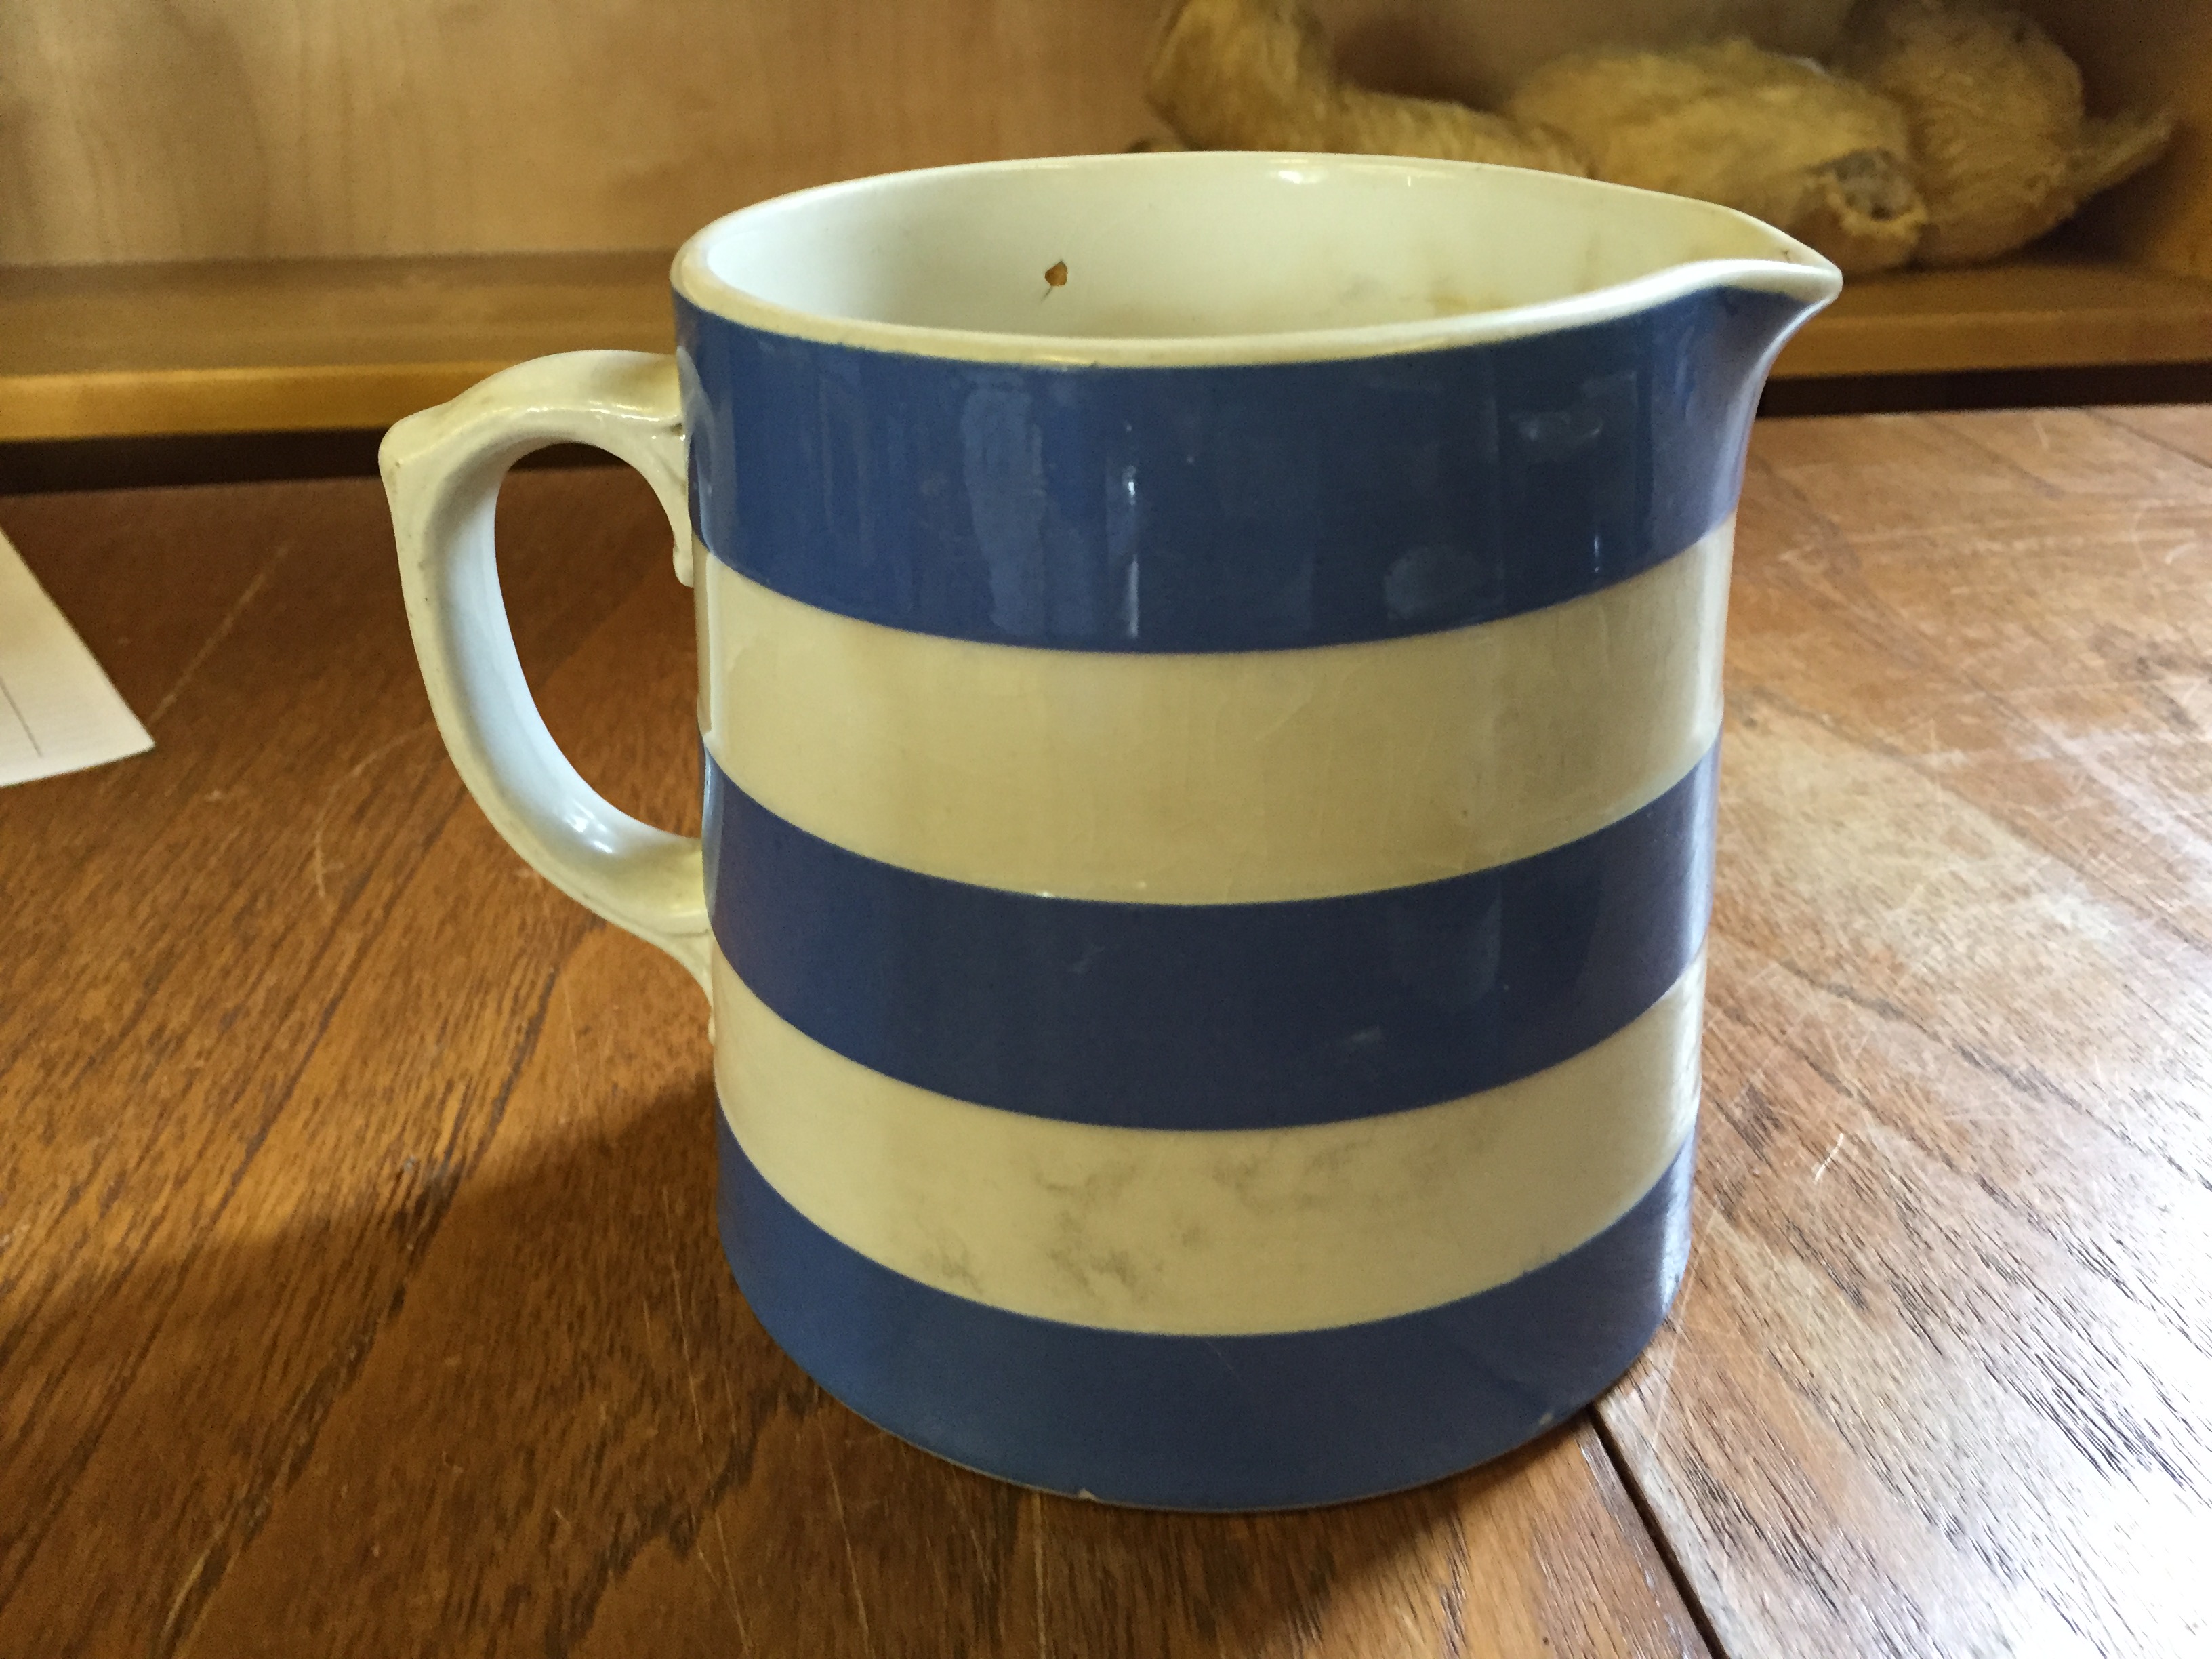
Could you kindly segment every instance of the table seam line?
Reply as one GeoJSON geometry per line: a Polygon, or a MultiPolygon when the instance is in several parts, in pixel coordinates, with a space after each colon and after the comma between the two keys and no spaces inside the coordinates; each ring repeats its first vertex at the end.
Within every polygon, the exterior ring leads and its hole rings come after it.
{"type": "Polygon", "coordinates": [[[1640,1480],[1637,1478],[1614,1433],[1599,1407],[1599,1401],[1584,1409],[1596,1437],[1698,1633],[1712,1659],[1729,1659],[1729,1655],[1701,1597],[1697,1593],[1673,1540],[1662,1525],[1640,1480]]]}

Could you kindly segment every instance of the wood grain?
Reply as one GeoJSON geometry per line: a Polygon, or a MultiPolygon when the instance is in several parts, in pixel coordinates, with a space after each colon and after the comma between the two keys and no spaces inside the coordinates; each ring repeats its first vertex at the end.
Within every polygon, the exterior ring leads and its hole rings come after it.
{"type": "Polygon", "coordinates": [[[1601,1413],[1728,1654],[2201,1654],[2212,1610],[2199,1545],[2212,1521],[2212,410],[2103,415],[2078,411],[1769,423],[1755,436],[1735,589],[1697,1241],[1687,1284],[1666,1331],[1601,1413]]]}
{"type": "MultiPolygon", "coordinates": [[[[522,357],[590,345],[666,346],[665,251],[715,214],[811,183],[936,162],[1120,148],[1159,131],[1140,96],[1157,0],[932,0],[887,8],[796,0],[410,0],[367,9],[247,0],[15,0],[0,16],[0,441],[383,426],[522,357]]],[[[2040,0],[2038,9],[2085,63],[2096,103],[2167,102],[2188,118],[2173,156],[2092,211],[2072,240],[2094,254],[2047,253],[1981,270],[1909,272],[1855,284],[1782,356],[1784,378],[2212,362],[2212,10],[2184,0],[2040,0]]],[[[1497,3],[1343,1],[1331,13],[1352,32],[1420,13],[1422,52],[1443,60],[1597,23],[1504,18],[1497,3]]]]}
{"type": "MultiPolygon", "coordinates": [[[[1158,130],[1139,91],[1154,20],[1165,0],[927,0],[890,7],[790,0],[402,0],[369,9],[253,0],[14,0],[0,15],[0,264],[668,247],[715,213],[807,183],[939,161],[1115,149],[1158,130]]],[[[2085,68],[2094,105],[2166,101],[2191,122],[2175,156],[2092,216],[2100,245],[2166,269],[2212,277],[2212,20],[2195,0],[2030,0],[2085,68]]],[[[1604,5],[1587,3],[1541,22],[1495,0],[1329,0],[1324,9],[1355,52],[1377,30],[1417,40],[1425,89],[1482,82],[1485,73],[1604,31],[1604,5]]],[[[1679,3],[1629,28],[1701,10],[1679,3]]]]}
{"type": "MultiPolygon", "coordinates": [[[[218,263],[181,265],[0,269],[0,441],[376,427],[450,397],[497,368],[532,356],[593,346],[668,350],[672,338],[665,254],[650,252],[218,263]]],[[[1784,350],[1776,370],[1780,378],[2014,368],[2029,366],[2212,362],[2212,282],[2056,255],[1985,269],[1902,273],[1856,283],[1784,350]]]]}
{"type": "Polygon", "coordinates": [[[2088,258],[2043,254],[1990,266],[1896,272],[1850,282],[1832,307],[1814,319],[1782,353],[1775,370],[1778,378],[1933,373],[2212,361],[2212,282],[2088,258]]]}
{"type": "Polygon", "coordinates": [[[2172,149],[2154,167],[2092,203],[2080,217],[2071,235],[2081,244],[2157,269],[2212,279],[2212,8],[2185,0],[2034,0],[2027,6],[2081,67],[2092,113],[2126,108],[2167,107],[2180,123],[2172,149]]]}
{"type": "Polygon", "coordinates": [[[2101,418],[2136,433],[2175,453],[2212,465],[2212,427],[2197,407],[2184,405],[2106,409],[2100,411],[2101,418]]]}
{"type": "Polygon", "coordinates": [[[674,341],[667,253],[643,252],[0,269],[0,440],[380,427],[452,396],[497,369],[533,356],[593,347],[669,351],[674,341]]]}
{"type": "MultiPolygon", "coordinates": [[[[2204,1106],[2212,1081],[2212,410],[1862,418],[1762,426],[1741,520],[1697,1242],[1686,1292],[1646,1359],[1586,1422],[1489,1471],[1388,1503],[1250,1521],[1146,1516],[1040,1498],[934,1464],[830,1404],[767,1343],[730,1285],[710,1232],[710,1103],[694,992],[648,949],[600,927],[520,869],[461,796],[435,746],[406,649],[374,487],[345,482],[0,501],[3,521],[155,732],[151,756],[0,794],[0,1653],[1696,1654],[1698,1636],[1606,1453],[1623,1467],[1726,1654],[2197,1653],[2212,1608],[2196,1558],[2212,1486],[2212,1208],[2204,1106]]],[[[678,824],[693,808],[687,611],[641,486],[605,471],[518,478],[506,510],[519,633],[556,733],[617,799],[678,824]]]]}
{"type": "Polygon", "coordinates": [[[0,18],[0,264],[666,248],[719,213],[805,185],[903,167],[1001,156],[1120,149],[1158,128],[1140,97],[1156,0],[928,0],[890,6],[795,0],[393,0],[372,7],[285,3],[281,0],[10,0],[0,18]]]}
{"type": "MultiPolygon", "coordinates": [[[[928,1459],[835,1407],[770,1345],[735,1291],[712,1231],[712,1098],[701,1004],[679,969],[594,921],[522,868],[467,802],[441,754],[413,670],[376,486],[343,481],[0,500],[0,519],[155,735],[149,756],[0,794],[0,1653],[90,1655],[1058,1656],[1688,1655],[1705,1649],[1588,1418],[1488,1470],[1396,1499],[1289,1517],[1173,1518],[1039,1498],[928,1459]]],[[[689,596],[667,576],[665,524],[637,479],[608,470],[518,475],[501,505],[507,595],[548,720],[587,775],[634,810],[680,828],[696,817],[689,596]]]]}

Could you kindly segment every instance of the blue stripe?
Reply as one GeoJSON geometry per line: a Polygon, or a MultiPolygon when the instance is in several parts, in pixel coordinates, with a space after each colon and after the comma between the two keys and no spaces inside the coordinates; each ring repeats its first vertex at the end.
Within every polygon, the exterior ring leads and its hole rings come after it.
{"type": "Polygon", "coordinates": [[[763,332],[677,301],[695,525],[712,553],[766,586],[829,611],[911,631],[993,642],[1106,651],[1206,652],[1318,646],[1431,632],[1529,611],[1615,583],[1682,550],[1732,511],[1765,358],[1804,304],[1771,293],[1712,289],[1614,320],[1478,346],[1337,361],[1157,369],[993,363],[874,351],[763,332]]]}
{"type": "Polygon", "coordinates": [[[1206,1337],[1127,1334],[1037,1319],[950,1295],[888,1270],[828,1236],[789,1205],[753,1168],[718,1110],[721,1164],[719,1211],[725,1251],[757,1317],[784,1350],[828,1391],[869,1420],[943,1457],[1025,1485],[1121,1504],[1193,1510],[1283,1508],[1334,1503],[1424,1484],[1502,1454],[1582,1407],[1624,1371],[1658,1326],[1678,1285],[1686,1255],[1692,1145],[1621,1219],[1578,1248],[1506,1285],[1436,1309],[1371,1323],[1283,1334],[1206,1337]]]}
{"type": "Polygon", "coordinates": [[[708,761],[705,839],[708,902],[716,939],[739,976],[771,1010],[813,1040],[873,1070],[946,1096],[1059,1120],[1152,1128],[1263,1128],[1355,1118],[1448,1100],[1548,1068],[1620,1030],[1654,1005],[1696,957],[1709,913],[1717,748],[1659,799],[1593,835],[1530,858],[1447,880],[1337,898],[1212,906],[1152,905],[1038,896],[921,875],[839,848],[768,812],[708,761]]]}

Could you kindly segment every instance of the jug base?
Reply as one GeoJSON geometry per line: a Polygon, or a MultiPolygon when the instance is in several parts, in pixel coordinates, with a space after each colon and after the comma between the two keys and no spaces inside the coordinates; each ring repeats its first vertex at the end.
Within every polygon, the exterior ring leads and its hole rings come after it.
{"type": "Polygon", "coordinates": [[[759,1176],[719,1111],[720,1230],[726,1257],[757,1317],[785,1352],[830,1394],[874,1425],[962,1468],[1057,1495],[1149,1510],[1236,1512],[1314,1508],[1410,1489],[1472,1468],[1535,1438],[1589,1402],[1626,1370],[1662,1321],[1685,1267],[1694,1137],[1626,1213],[1580,1246],[1510,1282],[1447,1305],[1362,1325],[1257,1335],[1159,1335],[1060,1323],[995,1308],[921,1284],[870,1260],[815,1226],[759,1176]]]}

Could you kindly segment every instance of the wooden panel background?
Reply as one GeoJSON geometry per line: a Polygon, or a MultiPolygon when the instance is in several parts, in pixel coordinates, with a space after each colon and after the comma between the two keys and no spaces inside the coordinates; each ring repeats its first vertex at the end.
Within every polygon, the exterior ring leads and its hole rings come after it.
{"type": "Polygon", "coordinates": [[[1158,0],[8,0],[0,8],[0,263],[24,264],[669,247],[717,213],[811,183],[902,167],[1000,156],[1119,149],[1156,128],[1139,89],[1158,0]]]}
{"type": "Polygon", "coordinates": [[[2212,6],[2203,0],[2033,0],[2029,6],[2082,67],[2094,110],[2125,101],[2168,106],[2182,122],[2172,149],[2157,166],[2092,204],[2077,222],[2076,234],[2081,241],[2163,270],[2212,278],[2212,6]]]}
{"type": "MultiPolygon", "coordinates": [[[[1115,149],[1158,129],[1140,96],[1159,0],[8,0],[0,6],[0,264],[666,248],[718,212],[806,184],[892,168],[997,156],[1115,149]]],[[[2197,126],[2157,175],[2132,184],[2094,221],[2101,244],[2170,269],[2212,276],[2212,13],[2200,0],[2033,0],[2089,69],[2099,100],[2166,100],[2194,113],[2197,126]]],[[[1425,20],[1424,40],[1530,33],[1516,0],[1322,0],[1324,14],[1356,33],[1391,9],[1425,20]]],[[[1561,0],[1573,13],[1688,12],[1694,0],[1561,0]]]]}

